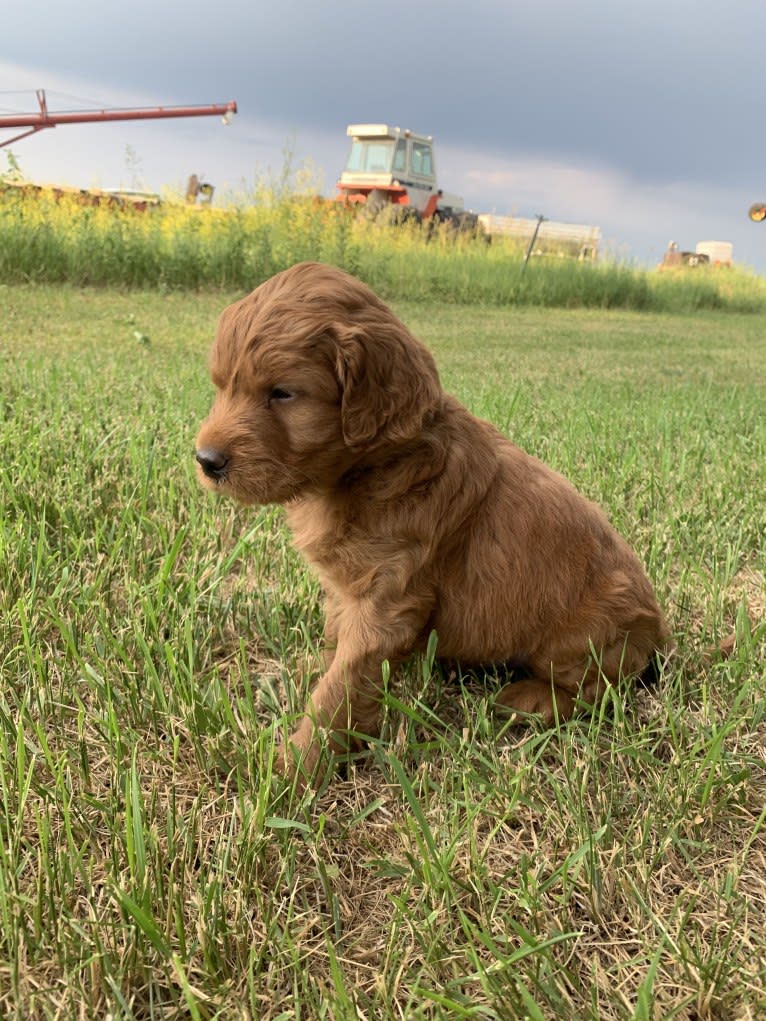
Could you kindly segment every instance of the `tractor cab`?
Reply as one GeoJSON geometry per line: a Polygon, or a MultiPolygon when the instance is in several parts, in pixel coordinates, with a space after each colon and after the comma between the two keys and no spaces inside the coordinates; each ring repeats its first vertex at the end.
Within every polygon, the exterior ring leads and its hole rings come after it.
{"type": "Polygon", "coordinates": [[[436,205],[437,188],[432,138],[428,136],[418,136],[407,130],[380,124],[358,124],[347,127],[347,135],[352,138],[351,150],[338,184],[338,198],[349,203],[365,203],[379,208],[387,204],[410,206],[423,216],[431,215],[436,205]]]}

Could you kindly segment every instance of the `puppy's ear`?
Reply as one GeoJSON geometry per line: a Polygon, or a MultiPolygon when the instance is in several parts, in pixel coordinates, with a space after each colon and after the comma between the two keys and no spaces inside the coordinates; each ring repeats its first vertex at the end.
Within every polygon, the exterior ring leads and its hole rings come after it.
{"type": "Polygon", "coordinates": [[[413,337],[399,321],[392,317],[392,322],[376,323],[374,327],[336,325],[332,332],[337,346],[336,369],[342,392],[342,426],[345,443],[353,450],[362,450],[388,443],[401,443],[413,438],[420,430],[427,415],[438,405],[442,392],[436,364],[428,350],[413,337]]]}

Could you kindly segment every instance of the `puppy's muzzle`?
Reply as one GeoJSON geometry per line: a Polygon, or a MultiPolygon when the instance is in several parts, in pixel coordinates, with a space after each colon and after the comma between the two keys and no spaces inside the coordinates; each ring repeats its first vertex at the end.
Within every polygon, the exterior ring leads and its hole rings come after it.
{"type": "Polygon", "coordinates": [[[196,459],[205,475],[212,480],[219,480],[225,475],[226,469],[229,463],[229,458],[221,451],[214,448],[201,448],[196,451],[196,459]]]}

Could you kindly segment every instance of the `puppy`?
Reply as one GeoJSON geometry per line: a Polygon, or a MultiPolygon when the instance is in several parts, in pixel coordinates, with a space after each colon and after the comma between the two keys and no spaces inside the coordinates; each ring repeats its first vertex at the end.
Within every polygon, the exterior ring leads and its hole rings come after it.
{"type": "Polygon", "coordinates": [[[511,664],[525,679],[504,686],[496,700],[510,710],[542,716],[545,721],[570,717],[578,699],[593,704],[604,682],[640,674],[667,645],[669,631],[639,560],[598,507],[581,496],[563,477],[524,452],[442,389],[433,357],[367,286],[331,266],[305,262],[277,275],[222,312],[209,365],[218,394],[197,438],[198,473],[203,486],[249,504],[283,503],[296,545],[317,573],[324,592],[326,665],[285,751],[287,772],[317,777],[323,731],[333,752],[347,748],[356,736],[377,733],[383,660],[394,669],[437,632],[439,656],[468,665],[511,664]]]}

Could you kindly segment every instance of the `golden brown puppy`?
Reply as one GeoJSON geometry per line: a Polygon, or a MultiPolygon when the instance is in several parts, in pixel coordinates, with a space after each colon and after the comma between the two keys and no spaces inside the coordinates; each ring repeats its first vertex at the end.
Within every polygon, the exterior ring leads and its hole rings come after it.
{"type": "Polygon", "coordinates": [[[331,266],[304,262],[274,277],[222,313],[211,357],[211,373],[218,395],[197,439],[197,458],[202,484],[246,503],[284,503],[297,546],[317,572],[326,597],[326,671],[314,688],[305,714],[291,737],[287,768],[300,764],[308,776],[316,769],[320,748],[318,728],[326,731],[334,749],[348,746],[349,732],[375,735],[378,726],[382,662],[387,659],[393,668],[423,646],[435,629],[440,656],[466,664],[511,664],[527,678],[502,689],[497,701],[520,712],[541,714],[546,721],[571,716],[578,698],[593,703],[603,680],[639,674],[665,646],[669,632],[640,561],[598,507],[581,496],[563,477],[528,455],[442,390],[433,357],[366,285],[331,266]]]}

